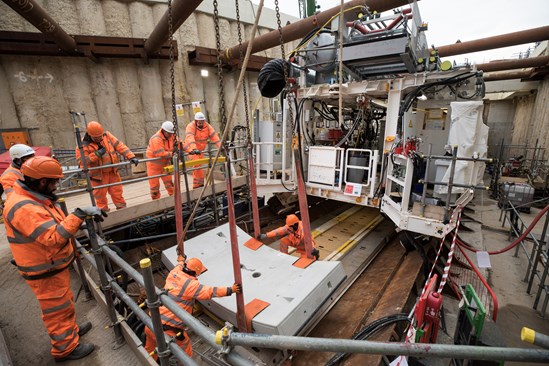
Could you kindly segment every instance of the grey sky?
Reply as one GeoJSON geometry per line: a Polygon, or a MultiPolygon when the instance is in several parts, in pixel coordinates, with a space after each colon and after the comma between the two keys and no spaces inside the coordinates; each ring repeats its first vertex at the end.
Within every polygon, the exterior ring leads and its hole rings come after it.
{"type": "MultiPolygon", "coordinates": [[[[517,1],[505,0],[422,0],[418,2],[422,20],[429,23],[429,29],[426,34],[429,45],[441,46],[455,43],[459,38],[462,42],[549,25],[549,0],[521,0],[517,1]]],[[[460,55],[450,58],[461,62],[466,58],[475,63],[481,63],[497,59],[516,58],[519,52],[527,50],[531,44],[460,55]]],[[[295,16],[299,16],[298,0],[278,0],[281,11],[295,16]]],[[[316,0],[323,11],[340,5],[340,0],[316,0]]],[[[274,9],[274,0],[265,0],[265,6],[274,9]]],[[[259,0],[252,0],[253,3],[259,3],[259,0]]]]}

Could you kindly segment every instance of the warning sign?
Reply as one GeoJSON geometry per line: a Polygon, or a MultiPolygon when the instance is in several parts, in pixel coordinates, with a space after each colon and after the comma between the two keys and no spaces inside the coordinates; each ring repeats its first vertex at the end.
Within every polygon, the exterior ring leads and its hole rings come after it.
{"type": "Polygon", "coordinates": [[[184,115],[183,106],[182,104],[176,104],[176,113],[178,117],[182,117],[184,115]]]}
{"type": "Polygon", "coordinates": [[[345,195],[354,196],[360,196],[361,194],[362,185],[361,184],[347,183],[346,184],[344,192],[345,195]]]}
{"type": "Polygon", "coordinates": [[[198,113],[196,112],[201,112],[201,105],[200,101],[194,101],[196,102],[192,102],[193,114],[198,113]]]}

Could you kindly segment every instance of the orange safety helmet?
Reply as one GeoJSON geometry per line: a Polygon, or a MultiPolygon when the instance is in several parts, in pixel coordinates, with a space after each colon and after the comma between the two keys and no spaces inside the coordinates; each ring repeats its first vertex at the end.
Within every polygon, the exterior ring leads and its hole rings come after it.
{"type": "Polygon", "coordinates": [[[50,157],[44,156],[39,156],[28,159],[22,166],[21,169],[21,173],[25,176],[36,179],[49,178],[58,179],[63,178],[63,174],[61,165],[58,161],[50,157]]]}
{"type": "Polygon", "coordinates": [[[202,262],[197,258],[191,258],[187,260],[186,265],[187,269],[188,269],[195,272],[197,276],[201,274],[207,270],[204,266],[202,262]]]}
{"type": "Polygon", "coordinates": [[[299,221],[298,217],[294,214],[291,214],[287,216],[286,220],[286,224],[287,226],[291,226],[299,222],[299,221]]]}
{"type": "Polygon", "coordinates": [[[92,121],[88,123],[86,131],[89,136],[94,137],[99,137],[103,135],[104,133],[104,129],[102,125],[98,122],[96,121],[92,121]]]}

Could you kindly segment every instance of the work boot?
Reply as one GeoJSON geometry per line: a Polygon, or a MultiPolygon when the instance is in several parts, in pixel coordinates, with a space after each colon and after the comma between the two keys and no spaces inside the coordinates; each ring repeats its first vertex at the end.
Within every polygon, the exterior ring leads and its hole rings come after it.
{"type": "Polygon", "coordinates": [[[90,354],[94,349],[96,347],[92,344],[90,344],[80,343],[70,354],[64,357],[59,358],[55,358],[56,363],[57,362],[62,362],[70,360],[75,360],[83,358],[90,354]]]}
{"type": "Polygon", "coordinates": [[[89,332],[88,331],[92,329],[92,323],[88,321],[85,322],[79,325],[79,329],[78,334],[80,336],[82,336],[89,332]]]}

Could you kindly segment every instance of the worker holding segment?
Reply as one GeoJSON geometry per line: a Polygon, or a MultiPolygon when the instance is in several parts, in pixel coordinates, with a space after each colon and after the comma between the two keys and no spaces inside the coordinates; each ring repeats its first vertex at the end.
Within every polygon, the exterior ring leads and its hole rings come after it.
{"type": "MultiPolygon", "coordinates": [[[[86,133],[82,141],[84,154],[88,168],[120,163],[117,152],[123,156],[136,166],[140,163],[131,150],[122,142],[109,132],[105,130],[99,122],[95,121],[90,121],[87,126],[86,133]]],[[[109,212],[107,196],[108,192],[117,210],[126,207],[126,202],[122,196],[123,192],[122,185],[119,184],[103,188],[94,189],[93,193],[98,207],[107,212],[109,212]]],[[[89,171],[90,179],[93,187],[114,183],[119,183],[121,180],[117,167],[107,167],[109,168],[99,169],[89,171]]],[[[78,147],[76,150],[76,159],[81,168],[83,167],[82,159],[78,147]]]]}
{"type": "MultiPolygon", "coordinates": [[[[202,159],[204,156],[202,152],[207,147],[208,140],[215,145],[219,150],[221,143],[219,136],[213,127],[207,122],[203,112],[197,112],[192,122],[187,125],[185,141],[183,148],[186,153],[190,154],[188,159],[193,160],[202,159]]],[[[204,185],[204,169],[193,170],[193,189],[204,185]]]]}
{"type": "MultiPolygon", "coordinates": [[[[242,289],[241,285],[235,283],[230,287],[212,287],[200,284],[197,278],[200,274],[204,273],[206,269],[200,260],[196,258],[191,258],[185,261],[184,257],[178,256],[178,263],[171,271],[166,279],[165,290],[168,291],[168,296],[173,300],[184,310],[192,315],[193,307],[196,300],[207,300],[216,297],[220,297],[229,296],[234,293],[241,293],[242,289]]],[[[168,336],[175,338],[177,344],[192,358],[192,344],[186,331],[184,322],[164,306],[159,307],[163,329],[168,336]]],[[[152,331],[147,327],[145,327],[146,341],[145,348],[149,354],[155,350],[156,346],[156,339],[152,331]]]]}
{"type": "MultiPolygon", "coordinates": [[[[161,129],[150,138],[146,153],[146,158],[161,158],[160,160],[150,161],[146,162],[147,170],[147,175],[149,177],[162,174],[165,166],[171,165],[171,159],[175,140],[176,140],[174,124],[170,121],[166,121],[162,123],[161,129]]],[[[161,197],[160,190],[160,178],[156,177],[157,178],[149,178],[150,193],[153,200],[159,199],[161,197]]],[[[164,186],[170,196],[174,195],[174,186],[171,174],[161,177],[164,186]]]]}
{"type": "MultiPolygon", "coordinates": [[[[265,234],[260,234],[257,240],[263,240],[270,238],[282,237],[280,240],[280,252],[288,254],[288,247],[290,246],[295,247],[297,252],[303,257],[307,257],[306,249],[304,239],[304,233],[303,224],[295,214],[289,214],[286,219],[286,224],[265,234]]],[[[319,259],[319,251],[317,248],[313,238],[311,236],[311,240],[313,248],[311,254],[314,258],[319,259]]]]}

